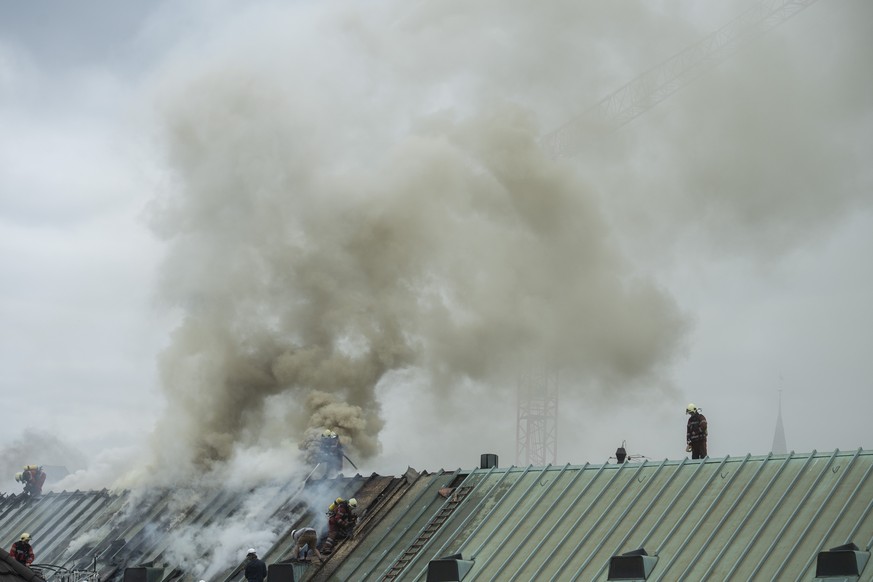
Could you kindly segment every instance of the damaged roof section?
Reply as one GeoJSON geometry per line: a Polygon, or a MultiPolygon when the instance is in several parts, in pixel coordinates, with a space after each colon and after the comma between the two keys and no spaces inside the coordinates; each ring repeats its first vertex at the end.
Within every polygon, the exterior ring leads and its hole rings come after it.
{"type": "Polygon", "coordinates": [[[48,564],[63,571],[98,571],[100,580],[122,580],[125,567],[151,567],[164,569],[162,579],[171,580],[193,575],[210,580],[236,580],[240,571],[246,548],[261,540],[260,555],[268,564],[292,557],[294,543],[289,533],[301,523],[311,522],[319,526],[325,523],[324,508],[337,496],[347,496],[370,489],[381,491],[397,479],[375,475],[366,478],[359,476],[309,482],[304,488],[299,481],[266,485],[253,490],[186,489],[112,492],[108,491],[47,493],[36,501],[17,494],[0,498],[0,532],[3,540],[15,540],[24,530],[31,534],[37,564],[48,564]]]}
{"type": "Polygon", "coordinates": [[[96,492],[52,493],[30,506],[14,496],[0,499],[0,530],[5,540],[15,539],[23,531],[31,532],[38,560],[86,570],[95,558],[101,580],[120,580],[125,567],[152,566],[163,568],[162,579],[239,580],[241,562],[209,566],[216,549],[197,546],[197,535],[205,540],[226,539],[243,551],[250,539],[235,539],[234,523],[262,523],[271,540],[260,555],[269,565],[293,558],[292,529],[311,524],[324,536],[326,529],[325,507],[337,496],[358,498],[359,523],[353,538],[340,543],[324,565],[295,566],[296,580],[428,580],[428,571],[475,581],[518,579],[608,580],[632,570],[647,580],[706,579],[815,579],[819,553],[853,543],[858,548],[852,556],[862,568],[856,580],[873,580],[873,572],[866,559],[873,544],[873,452],[857,451],[636,462],[620,464],[512,467],[416,473],[412,468],[400,477],[359,476],[272,486],[246,492],[96,492]],[[194,553],[179,551],[179,540],[192,540],[194,553]]]}

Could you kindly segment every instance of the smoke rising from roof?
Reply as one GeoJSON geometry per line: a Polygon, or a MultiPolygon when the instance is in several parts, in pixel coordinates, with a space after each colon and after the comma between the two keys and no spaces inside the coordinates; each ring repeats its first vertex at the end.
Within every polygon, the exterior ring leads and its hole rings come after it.
{"type": "Polygon", "coordinates": [[[672,299],[652,281],[635,273],[616,249],[590,186],[570,165],[547,160],[535,141],[544,132],[528,107],[481,92],[473,102],[422,111],[410,97],[422,90],[419,74],[370,54],[362,43],[378,26],[350,7],[321,31],[327,54],[315,67],[306,53],[263,31],[259,47],[242,46],[209,62],[192,60],[168,77],[161,94],[164,135],[173,186],[154,211],[154,224],[170,245],[161,286],[163,297],[185,315],[161,361],[163,381],[171,406],[160,433],[172,435],[174,458],[186,449],[197,463],[228,459],[236,446],[271,439],[262,429],[267,403],[276,407],[278,395],[286,395],[286,437],[316,426],[330,426],[362,459],[378,455],[382,417],[375,388],[388,371],[415,368],[427,371],[432,392],[448,393],[465,378],[488,384],[499,393],[515,388],[503,380],[521,361],[542,362],[572,371],[586,390],[614,390],[646,379],[655,383],[680,346],[685,323],[672,299]]]}
{"type": "MultiPolygon", "coordinates": [[[[546,364],[569,372],[569,389],[586,396],[641,389],[670,390],[668,368],[684,347],[688,318],[644,263],[669,257],[674,244],[721,254],[766,250],[777,255],[802,243],[806,232],[821,232],[857,205],[869,174],[856,175],[866,141],[856,140],[849,156],[828,153],[827,146],[854,115],[821,107],[844,94],[837,81],[850,70],[824,71],[812,87],[797,59],[812,55],[789,35],[776,35],[734,60],[676,98],[683,115],[663,105],[635,128],[610,139],[593,138],[596,150],[578,162],[546,160],[536,138],[631,77],[708,33],[664,9],[629,11],[601,4],[557,3],[549,10],[533,11],[523,2],[443,5],[382,2],[364,8],[351,4],[255,7],[165,68],[157,83],[162,143],[170,178],[153,209],[153,226],[168,244],[160,297],[184,314],[160,363],[170,407],[158,433],[157,455],[174,464],[182,457],[203,464],[229,459],[238,447],[279,445],[321,425],[333,428],[361,458],[378,456],[383,418],[376,388],[392,371],[423,371],[432,394],[448,395],[469,380],[502,394],[514,389],[513,374],[521,366],[546,364]],[[803,124],[786,104],[825,114],[803,124]],[[839,191],[829,199],[818,194],[832,187],[839,191]]],[[[845,106],[869,112],[869,100],[842,99],[845,106]]],[[[864,42],[856,39],[834,50],[849,52],[864,42]]]]}

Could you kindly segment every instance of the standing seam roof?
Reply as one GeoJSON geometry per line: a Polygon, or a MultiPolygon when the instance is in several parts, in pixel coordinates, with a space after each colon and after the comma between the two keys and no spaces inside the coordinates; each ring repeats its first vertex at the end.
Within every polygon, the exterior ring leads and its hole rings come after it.
{"type": "MultiPolygon", "coordinates": [[[[195,574],[174,561],[168,536],[186,535],[251,516],[270,530],[272,547],[263,555],[268,564],[289,559],[294,548],[289,531],[303,524],[314,525],[324,536],[322,505],[338,495],[358,497],[360,518],[356,536],[339,544],[324,566],[295,565],[295,576],[306,582],[337,580],[383,581],[396,563],[407,567],[394,571],[391,580],[424,580],[430,560],[458,552],[473,563],[463,582],[518,580],[563,580],[605,581],[610,557],[643,547],[656,560],[648,581],[697,580],[814,580],[817,552],[852,542],[868,553],[873,542],[873,450],[817,453],[632,462],[599,465],[491,468],[433,474],[409,472],[402,477],[361,476],[304,483],[280,483],[250,491],[191,490],[181,497],[169,491],[47,493],[41,501],[29,502],[18,496],[0,497],[0,539],[16,539],[23,530],[32,533],[38,560],[74,569],[87,567],[96,559],[102,582],[119,582],[125,568],[149,562],[164,568],[162,582],[182,582],[195,574]]],[[[214,581],[239,580],[239,562],[208,578],[214,581]]],[[[873,567],[869,562],[858,581],[873,582],[873,567]]]]}

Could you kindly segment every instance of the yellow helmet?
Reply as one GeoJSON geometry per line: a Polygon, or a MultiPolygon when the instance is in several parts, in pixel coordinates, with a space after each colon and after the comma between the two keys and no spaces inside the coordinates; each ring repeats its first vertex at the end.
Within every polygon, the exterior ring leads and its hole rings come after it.
{"type": "Polygon", "coordinates": [[[36,470],[38,466],[34,465],[28,465],[24,467],[24,470],[36,470]]]}
{"type": "Polygon", "coordinates": [[[22,480],[23,474],[22,472],[19,472],[15,474],[15,480],[16,482],[20,482],[22,480]]]}
{"type": "Polygon", "coordinates": [[[332,433],[333,432],[329,429],[325,429],[321,434],[322,438],[330,438],[332,433]]]}
{"type": "Polygon", "coordinates": [[[349,507],[353,508],[357,507],[357,500],[354,498],[352,498],[348,500],[348,503],[349,507]]]}
{"type": "Polygon", "coordinates": [[[20,541],[27,542],[29,542],[31,538],[31,537],[29,533],[22,533],[20,537],[20,541]]]}
{"type": "Polygon", "coordinates": [[[689,403],[686,408],[686,414],[691,414],[697,411],[697,408],[695,404],[691,403],[689,403]]]}

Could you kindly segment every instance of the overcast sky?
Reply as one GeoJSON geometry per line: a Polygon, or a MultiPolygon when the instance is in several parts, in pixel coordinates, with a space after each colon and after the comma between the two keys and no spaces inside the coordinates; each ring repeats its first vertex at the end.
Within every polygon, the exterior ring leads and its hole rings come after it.
{"type": "Polygon", "coordinates": [[[873,5],[862,0],[816,3],[620,130],[595,136],[579,156],[553,162],[531,145],[608,94],[740,15],[752,2],[585,3],[465,2],[120,2],[91,0],[83,3],[17,2],[5,6],[0,25],[0,382],[7,413],[0,429],[4,471],[15,472],[24,448],[34,462],[92,471],[84,486],[108,486],[133,464],[221,460],[256,446],[292,458],[305,431],[325,422],[345,422],[361,468],[385,473],[476,466],[481,452],[497,453],[503,465],[515,463],[517,362],[550,360],[561,381],[558,463],[604,462],[625,439],[629,452],[656,459],[684,457],[684,406],[690,401],[702,407],[710,422],[710,456],[765,454],[772,444],[780,389],[788,449],[803,452],[873,446],[873,165],[873,5]]]}

